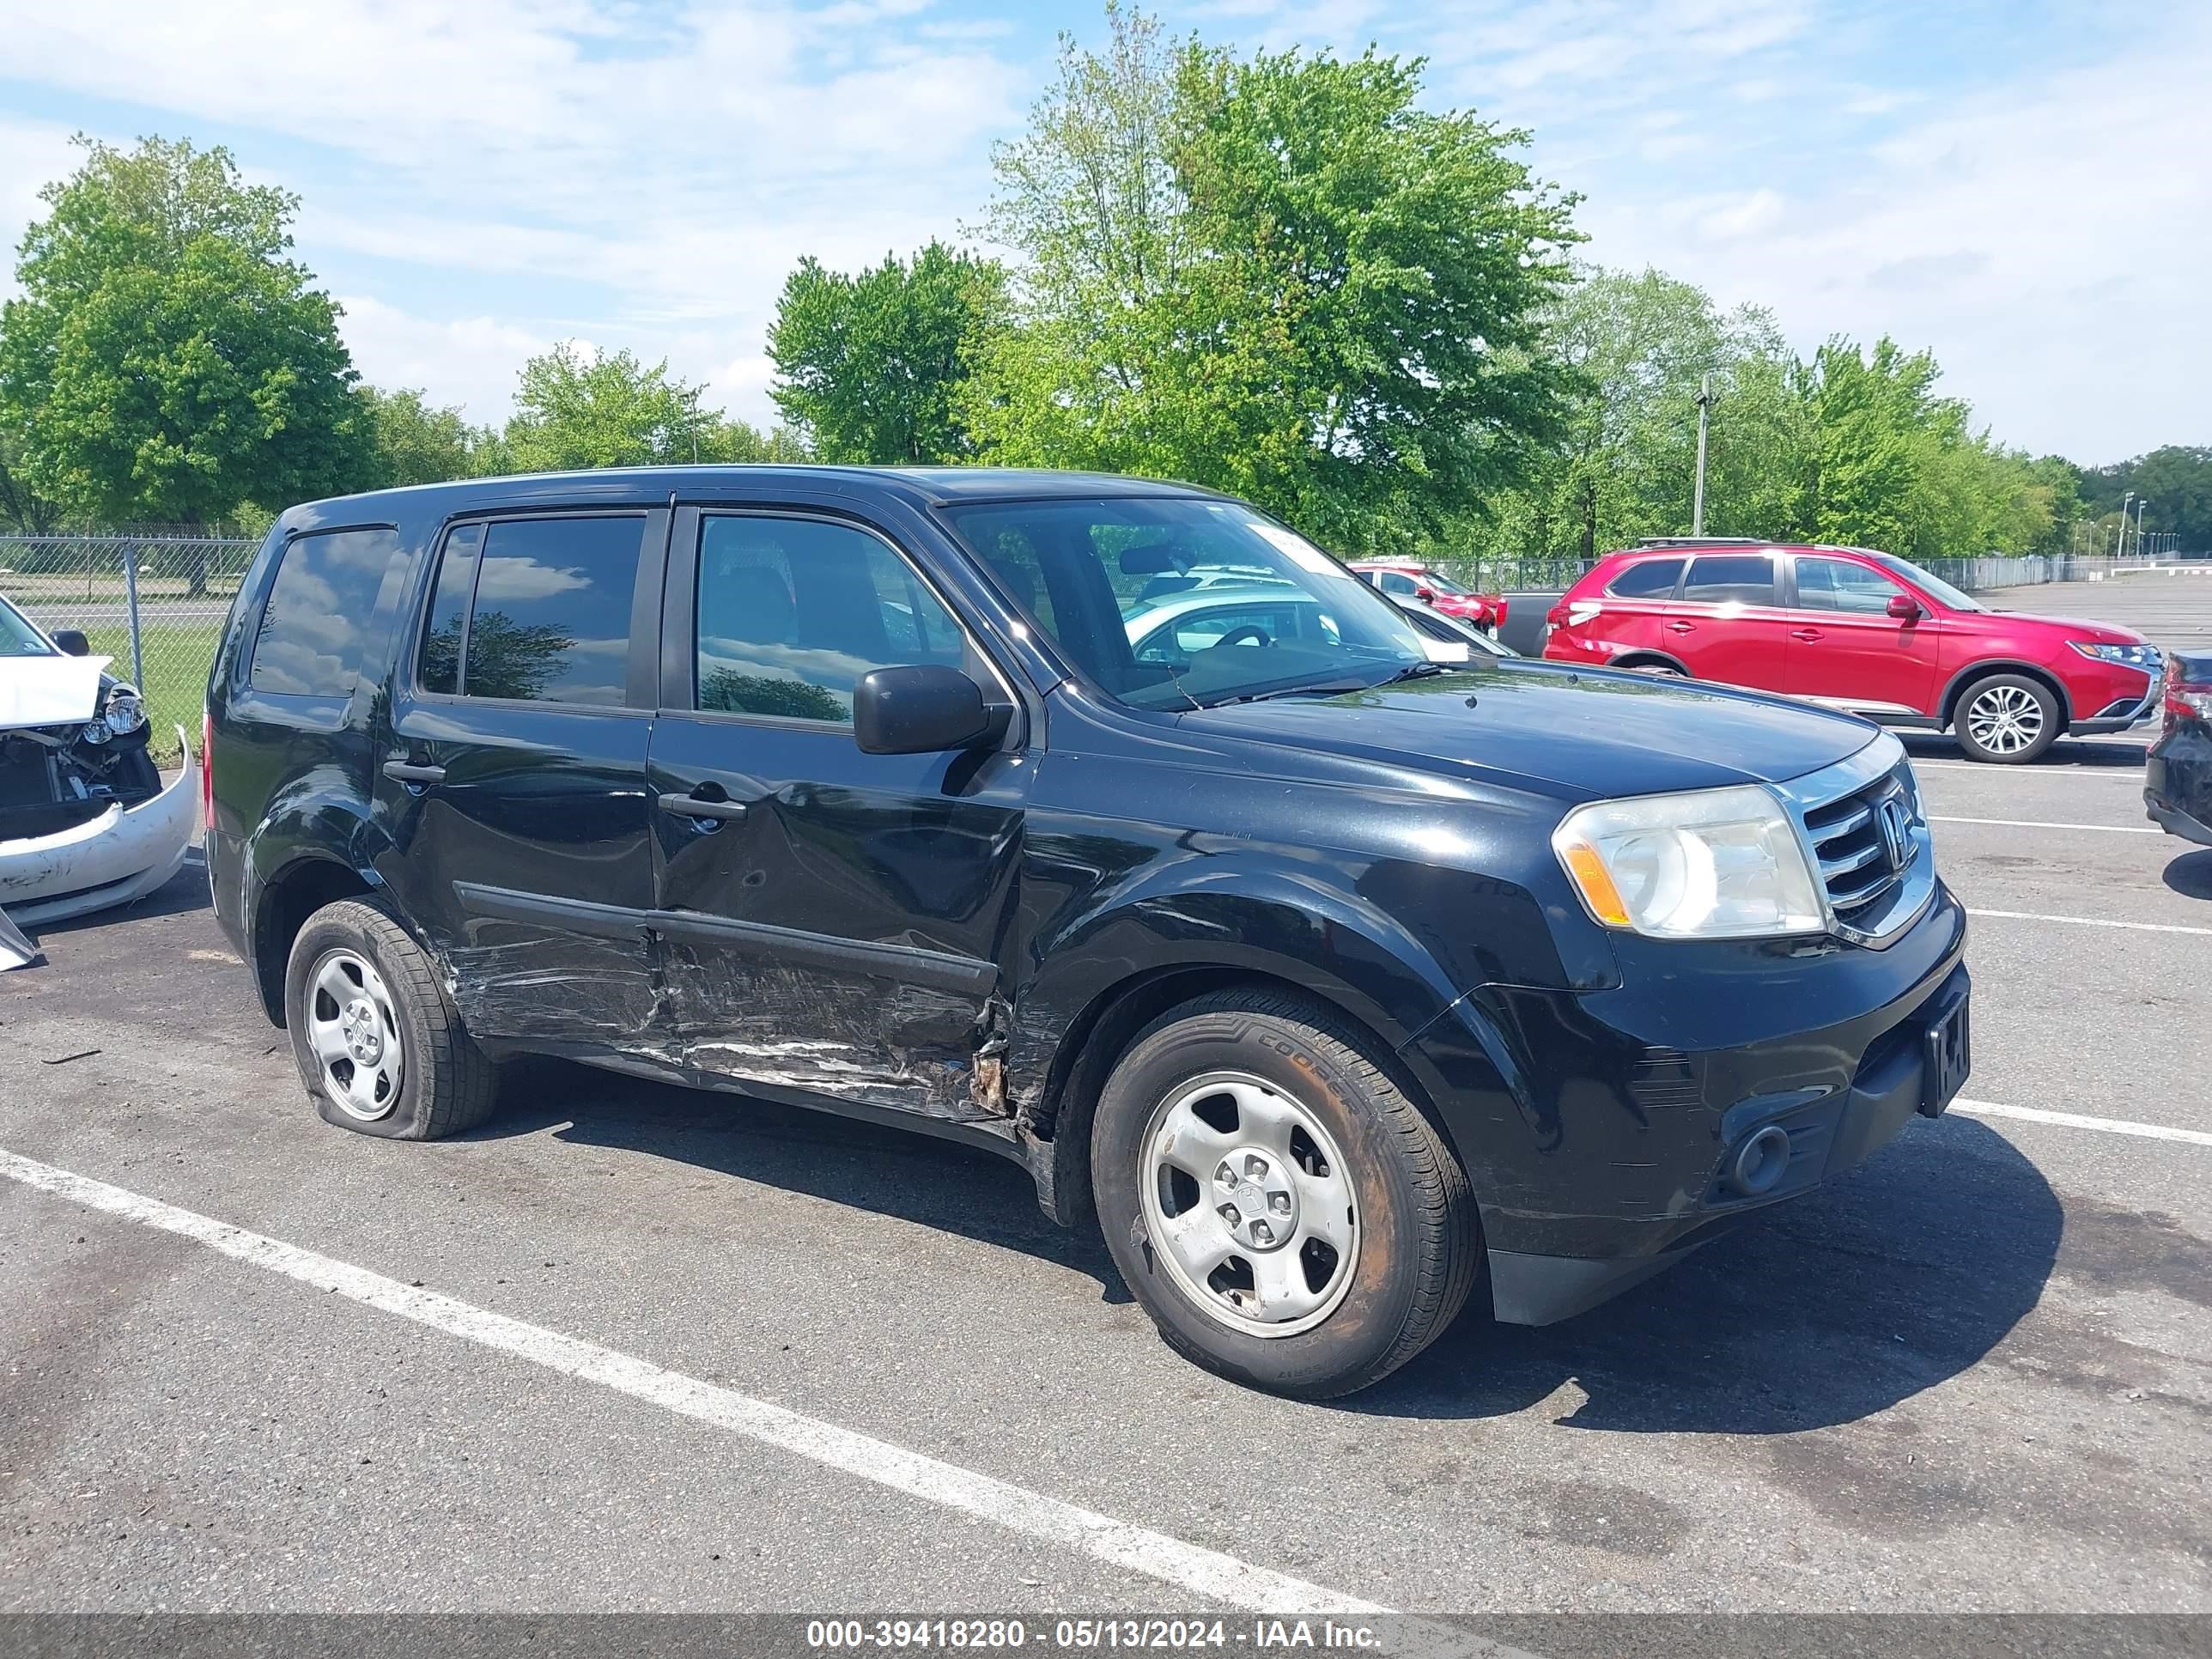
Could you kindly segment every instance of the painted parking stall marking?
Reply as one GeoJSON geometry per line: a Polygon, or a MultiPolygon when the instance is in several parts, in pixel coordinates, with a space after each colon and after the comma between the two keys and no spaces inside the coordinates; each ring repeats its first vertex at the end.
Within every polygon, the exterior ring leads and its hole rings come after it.
{"type": "Polygon", "coordinates": [[[2046,913],[2031,913],[1967,907],[1966,912],[1970,917],[2031,921],[2182,935],[2212,936],[2212,927],[2142,922],[2106,918],[2086,917],[2046,913]]]}
{"type": "MultiPolygon", "coordinates": [[[[1238,1608],[1272,1613],[1384,1614],[1389,1608],[1038,1493],[582,1340],[533,1325],[73,1172],[0,1149],[0,1176],[103,1213],[186,1238],[234,1260],[722,1429],[946,1509],[1038,1538],[1238,1608]]],[[[1513,1650],[1450,1632],[1453,1649],[1504,1656],[1513,1650]]]]}
{"type": "Polygon", "coordinates": [[[2132,1121],[2017,1106],[1960,1097],[1953,1100],[1947,1110],[1981,1117],[2018,1120],[2051,1125],[2212,1148],[2212,1133],[2132,1121]]]}
{"type": "Polygon", "coordinates": [[[2067,822],[2037,821],[1929,815],[1927,821],[1933,823],[2014,828],[2159,836],[2164,832],[2155,826],[2118,826],[2067,822]]]}

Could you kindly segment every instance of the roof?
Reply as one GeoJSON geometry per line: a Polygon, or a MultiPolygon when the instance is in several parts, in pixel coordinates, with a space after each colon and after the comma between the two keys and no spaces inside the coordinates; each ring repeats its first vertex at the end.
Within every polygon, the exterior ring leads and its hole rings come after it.
{"type": "Polygon", "coordinates": [[[1871,556],[1888,556],[1881,550],[1843,544],[1811,544],[1747,538],[1644,538],[1633,547],[1615,550],[1623,554],[1705,550],[1720,551],[1743,550],[1756,552],[1822,553],[1849,553],[1871,556]]]}
{"type": "Polygon", "coordinates": [[[351,507],[412,506],[456,497],[490,506],[566,494],[574,500],[633,501],[696,493],[709,495],[737,486],[784,485],[813,491],[883,489],[917,504],[933,506],[974,501],[1097,498],[1100,496],[1219,497],[1217,492],[1176,482],[1100,473],[1011,468],[966,467],[912,468],[763,465],[679,465],[513,475],[416,485],[301,504],[290,510],[325,519],[340,501],[351,507]]]}

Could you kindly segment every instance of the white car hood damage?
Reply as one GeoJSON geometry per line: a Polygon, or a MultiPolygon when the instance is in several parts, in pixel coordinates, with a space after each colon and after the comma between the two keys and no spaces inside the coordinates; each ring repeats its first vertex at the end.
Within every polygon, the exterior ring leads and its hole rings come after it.
{"type": "Polygon", "coordinates": [[[112,658],[61,656],[0,657],[0,730],[88,721],[99,708],[101,674],[112,658]]]}

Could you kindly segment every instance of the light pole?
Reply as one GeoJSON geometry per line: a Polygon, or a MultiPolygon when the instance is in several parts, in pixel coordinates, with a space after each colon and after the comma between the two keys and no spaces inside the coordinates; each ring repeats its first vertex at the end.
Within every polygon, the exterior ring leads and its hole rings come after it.
{"type": "Polygon", "coordinates": [[[2135,493],[2131,490],[2125,493],[2118,524],[2115,550],[2113,556],[2117,558],[2124,553],[2127,530],[2127,518],[2130,505],[2134,499],[2135,493]]]}
{"type": "Polygon", "coordinates": [[[1709,410],[1712,401],[1710,372],[1701,376],[1700,391],[1696,400],[1698,412],[1698,441],[1693,506],[1692,536],[1702,537],[1704,533],[1705,476],[1706,472],[1709,410]]]}
{"type": "Polygon", "coordinates": [[[2148,506],[2148,497],[2138,499],[2136,505],[2136,538],[2138,555],[2140,555],[2142,543],[2142,523],[2143,509],[2148,506]]]}

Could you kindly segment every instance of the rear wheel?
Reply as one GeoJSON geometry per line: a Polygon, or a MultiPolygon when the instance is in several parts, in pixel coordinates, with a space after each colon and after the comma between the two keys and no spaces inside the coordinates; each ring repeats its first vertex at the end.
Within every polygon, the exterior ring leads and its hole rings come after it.
{"type": "Polygon", "coordinates": [[[2042,682],[2018,673],[1996,673],[1975,680],[1960,696],[1954,715],[1954,731],[1962,749],[1972,759],[1993,763],[2021,764],[2037,759],[2049,749],[2059,735],[2060,713],[2057,698],[2042,682]]]}
{"type": "Polygon", "coordinates": [[[385,1139],[434,1139],[471,1128],[489,1115],[495,1101],[495,1069],[463,1027],[426,954],[393,919],[370,902],[349,899],[323,906],[300,929],[287,963],[285,1018],[301,1078],[325,1122],[385,1139]]]}
{"type": "Polygon", "coordinates": [[[1376,1381],[1418,1353],[1457,1316],[1476,1284],[1483,1258],[1474,1203],[1463,1171],[1433,1127],[1333,1014],[1295,998],[1248,991],[1217,994],[1170,1011],[1141,1033],[1109,1077],[1094,1122],[1091,1164],[1097,1209],[1116,1264],[1170,1345],[1200,1365],[1254,1387],[1312,1399],[1346,1394],[1376,1381]]]}

